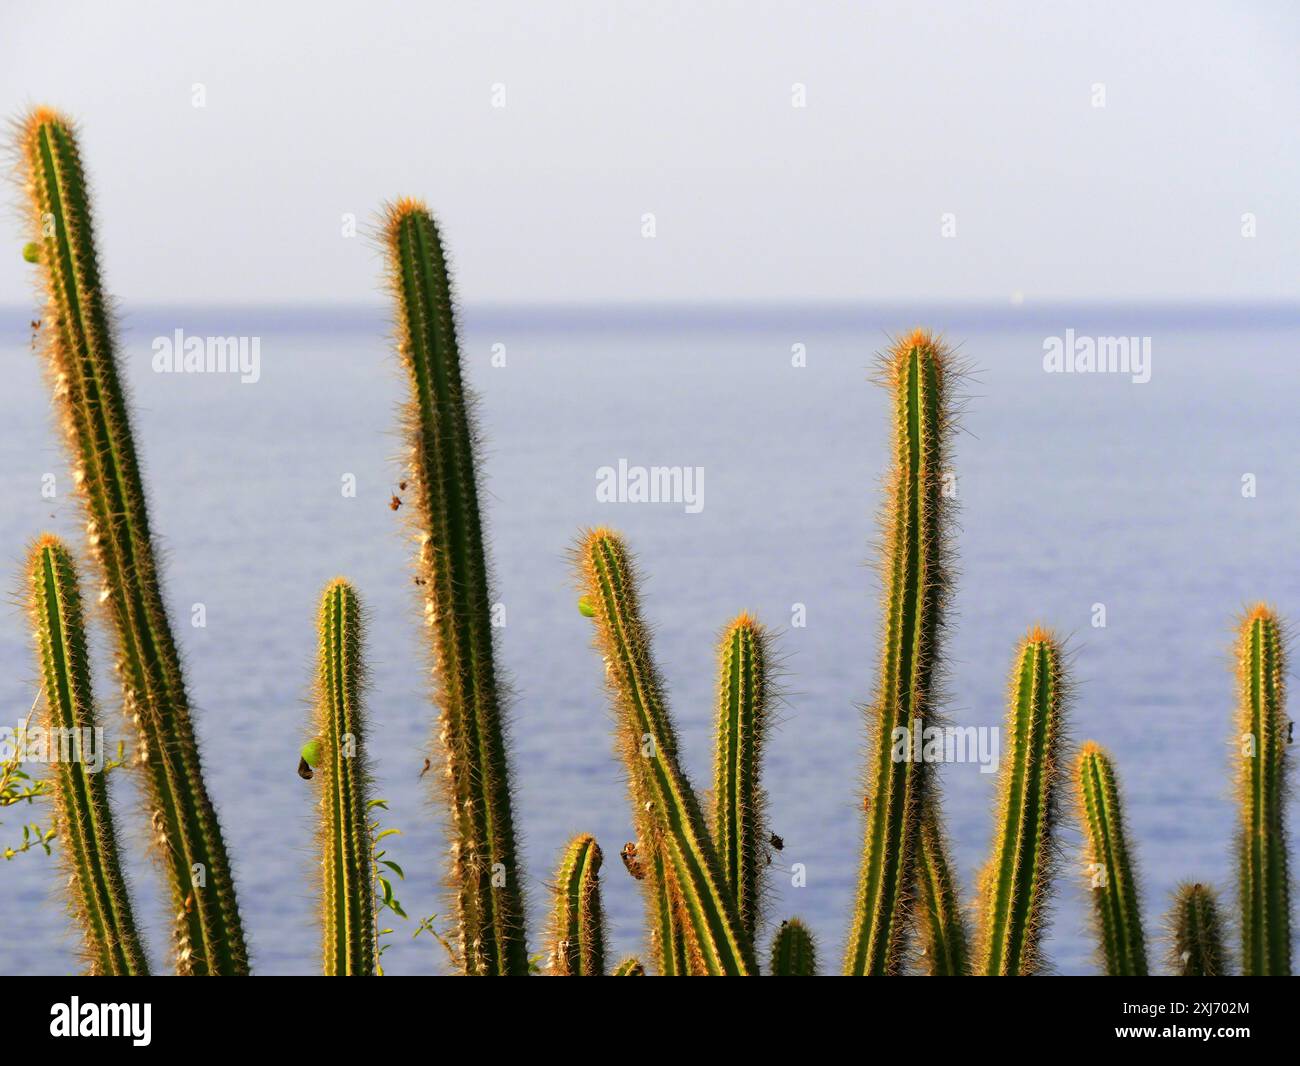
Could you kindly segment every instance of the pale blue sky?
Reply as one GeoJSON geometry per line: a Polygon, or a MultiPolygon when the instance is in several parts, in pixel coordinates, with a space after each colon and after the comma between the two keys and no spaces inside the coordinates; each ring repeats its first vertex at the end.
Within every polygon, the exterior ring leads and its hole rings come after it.
{"type": "MultiPolygon", "coordinates": [[[[39,101],[64,109],[81,121],[110,288],[127,302],[378,302],[378,258],[370,242],[339,236],[344,212],[370,223],[384,197],[424,195],[445,223],[466,302],[796,301],[981,301],[1146,300],[1244,301],[1300,299],[1300,155],[1296,132],[1300,109],[1300,6],[1293,3],[618,3],[22,3],[5,0],[0,55],[0,108],[10,116],[39,101]],[[641,237],[643,213],[656,215],[657,237],[641,237]],[[1257,216],[1257,237],[1240,236],[1245,212],[1257,216]],[[944,213],[956,214],[956,238],[940,236],[944,213]],[[190,106],[194,82],[206,86],[207,107],[190,106]],[[791,107],[793,84],[806,85],[806,108],[791,107]],[[1105,84],[1106,107],[1093,107],[1093,84],[1105,84]],[[505,85],[505,108],[491,106],[496,83],[505,85]]],[[[26,302],[28,278],[16,219],[7,220],[12,254],[0,257],[0,304],[26,302]]]]}

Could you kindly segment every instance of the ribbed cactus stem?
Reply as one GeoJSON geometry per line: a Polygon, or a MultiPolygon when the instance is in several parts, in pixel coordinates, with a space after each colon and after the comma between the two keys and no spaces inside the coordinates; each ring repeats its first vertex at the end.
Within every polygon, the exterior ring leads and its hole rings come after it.
{"type": "Polygon", "coordinates": [[[628,957],[621,961],[616,967],[613,972],[612,976],[646,976],[644,965],[635,957],[628,957]]]}
{"type": "Polygon", "coordinates": [[[850,975],[890,975],[902,971],[906,953],[905,932],[911,923],[920,821],[925,804],[930,771],[923,759],[894,757],[900,736],[907,740],[936,721],[935,686],[939,640],[950,583],[945,558],[948,522],[943,481],[955,416],[951,394],[955,372],[951,355],[939,341],[919,329],[893,346],[883,360],[883,378],[891,393],[894,413],[893,460],[886,488],[881,566],[884,589],[884,626],[880,672],[874,701],[871,743],[866,775],[868,796],[864,846],[853,924],[846,949],[845,970],[850,975]]]}
{"type": "Polygon", "coordinates": [[[327,585],[320,603],[318,627],[318,665],[314,706],[315,776],[320,791],[322,961],[325,976],[374,976],[377,966],[376,911],[368,797],[369,777],[365,755],[366,734],[363,703],[364,671],[362,610],[354,588],[341,578],[327,585]]]}
{"type": "Polygon", "coordinates": [[[949,854],[949,848],[937,816],[928,805],[921,822],[918,870],[918,921],[923,947],[922,964],[930,976],[961,976],[970,974],[971,963],[968,928],[949,854]]]}
{"type": "Polygon", "coordinates": [[[739,909],[740,919],[748,937],[753,941],[760,912],[762,876],[768,866],[763,834],[764,796],[760,781],[762,752],[769,722],[768,635],[760,623],[749,614],[741,614],[728,625],[718,647],[719,677],[716,713],[713,836],[725,881],[739,909]]]}
{"type": "Polygon", "coordinates": [[[1170,937],[1170,966],[1173,975],[1210,977],[1228,975],[1229,964],[1217,898],[1212,888],[1199,883],[1184,883],[1177,887],[1168,921],[1170,937]]]}
{"type": "Polygon", "coordinates": [[[70,872],[67,884],[70,903],[82,931],[87,968],[92,975],[125,976],[147,975],[148,968],[121,868],[106,776],[102,773],[102,739],[93,698],[78,577],[70,551],[55,537],[46,535],[35,544],[29,556],[29,608],[34,635],[44,711],[43,724],[54,762],[49,779],[70,872]]]}
{"type": "MultiPolygon", "coordinates": [[[[576,560],[583,591],[594,611],[596,646],[604,658],[608,686],[615,706],[619,744],[628,773],[629,787],[642,843],[662,850],[669,888],[681,901],[695,966],[713,975],[752,975],[758,973],[752,943],[740,921],[738,909],[727,885],[695,794],[678,760],[678,743],[652,653],[648,631],[641,617],[633,565],[622,538],[608,529],[589,531],[578,547],[576,560]]],[[[658,903],[658,895],[651,885],[651,906],[658,903]]]]}
{"type": "Polygon", "coordinates": [[[1285,708],[1285,646],[1279,618],[1268,606],[1259,603],[1248,612],[1239,629],[1237,656],[1239,753],[1237,779],[1240,825],[1238,839],[1238,865],[1242,974],[1250,976],[1290,975],[1291,922],[1287,847],[1284,814],[1288,792],[1288,727],[1285,708]]]}
{"type": "Polygon", "coordinates": [[[552,974],[559,976],[600,976],[604,974],[604,919],[602,910],[599,877],[603,856],[595,838],[587,833],[574,838],[567,847],[555,874],[554,897],[549,953],[552,974]]]}
{"type": "Polygon", "coordinates": [[[805,924],[799,918],[792,918],[782,922],[774,937],[771,954],[770,970],[773,976],[816,976],[816,951],[814,938],[805,924]]]}
{"type": "Polygon", "coordinates": [[[1085,833],[1086,849],[1086,874],[1093,902],[1094,922],[1106,973],[1111,976],[1146,976],[1148,972],[1145,938],[1140,912],[1139,891],[1126,833],[1116,776],[1108,753],[1089,741],[1081,749],[1075,765],[1075,785],[1078,816],[1085,833]]]}
{"type": "Polygon", "coordinates": [[[464,971],[472,975],[527,975],[528,957],[524,933],[524,903],[518,868],[501,697],[495,674],[491,602],[475,460],[475,438],[457,338],[450,278],[439,231],[427,207],[415,200],[401,200],[389,210],[385,230],[390,280],[395,297],[398,350],[410,381],[407,434],[422,587],[426,595],[425,618],[433,637],[447,806],[450,813],[453,863],[451,886],[456,898],[464,971]]]}
{"type": "Polygon", "coordinates": [[[978,971],[986,975],[1016,976],[1036,974],[1041,968],[1040,940],[1056,866],[1054,837],[1057,823],[1061,772],[1060,761],[1065,685],[1060,644],[1052,634],[1035,626],[1022,641],[1011,680],[1002,761],[998,787],[997,831],[990,860],[981,879],[981,929],[978,971]]]}
{"type": "Polygon", "coordinates": [[[19,131],[19,151],[31,223],[48,300],[43,327],[50,380],[73,458],[73,474],[87,513],[88,540],[103,581],[103,594],[114,624],[125,711],[136,727],[153,838],[169,880],[178,971],[196,975],[246,975],[247,958],[232,876],[216,814],[206,791],[179,656],[166,613],[104,287],[97,264],[89,199],[73,130],[62,116],[43,108],[32,112],[19,131]]]}

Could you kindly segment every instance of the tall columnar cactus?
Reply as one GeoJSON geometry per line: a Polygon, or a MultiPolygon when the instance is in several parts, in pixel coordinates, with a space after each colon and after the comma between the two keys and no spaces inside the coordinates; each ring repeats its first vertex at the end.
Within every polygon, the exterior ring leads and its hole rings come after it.
{"type": "Polygon", "coordinates": [[[793,918],[782,922],[773,940],[770,967],[772,976],[816,976],[816,951],[814,939],[810,931],[799,918],[793,918]]]}
{"type": "Polygon", "coordinates": [[[719,677],[716,719],[713,836],[725,881],[738,906],[741,923],[752,942],[755,936],[761,901],[761,876],[768,866],[763,834],[764,796],[760,781],[762,752],[769,723],[769,656],[767,631],[754,617],[742,613],[728,625],[718,647],[719,677]]]}
{"type": "Polygon", "coordinates": [[[48,785],[55,801],[70,874],[67,884],[71,907],[81,927],[88,970],[92,975],[131,976],[148,974],[147,960],[137,932],[127,887],[122,874],[106,778],[102,771],[102,744],[93,697],[78,579],[71,553],[56,537],[46,535],[36,542],[29,556],[29,608],[34,635],[44,711],[43,724],[55,761],[48,785]]]}
{"type": "Polygon", "coordinates": [[[921,329],[894,344],[883,360],[883,379],[891,392],[895,417],[892,466],[886,487],[881,565],[884,588],[884,626],[880,674],[874,702],[871,746],[867,769],[867,808],[864,849],[853,923],[846,950],[845,971],[854,976],[899,974],[905,961],[905,933],[911,922],[921,816],[927,802],[929,769],[923,760],[897,756],[901,736],[904,754],[912,751],[911,737],[936,721],[936,681],[940,635],[950,586],[946,556],[948,521],[943,481],[954,423],[953,385],[956,369],[947,348],[921,329]]]}
{"type": "Polygon", "coordinates": [[[451,881],[459,919],[459,949],[465,972],[472,975],[525,975],[528,969],[523,896],[518,869],[502,702],[495,674],[491,603],[475,459],[475,436],[456,333],[450,278],[438,227],[422,202],[401,200],[389,209],[384,233],[390,281],[395,298],[398,351],[410,379],[407,432],[419,546],[419,576],[426,598],[425,619],[433,635],[446,796],[452,840],[453,871],[451,881]]]}
{"type": "Polygon", "coordinates": [[[1145,939],[1140,910],[1139,891],[1126,833],[1116,776],[1108,753],[1089,741],[1081,749],[1075,765],[1075,783],[1078,818],[1085,831],[1087,875],[1093,902],[1095,927],[1106,972],[1109,976],[1146,976],[1148,972],[1145,939]]]}
{"type": "Polygon", "coordinates": [[[551,974],[558,976],[600,976],[604,974],[604,919],[602,910],[599,877],[603,856],[595,838],[588,834],[581,834],[570,841],[556,871],[549,951],[551,974]]]}
{"type": "Polygon", "coordinates": [[[45,341],[49,375],[73,460],[73,475],[86,511],[88,540],[99,568],[117,639],[117,669],[123,684],[125,709],[136,728],[154,841],[169,880],[178,971],[195,975],[243,975],[249,968],[231,871],[217,817],[205,787],[179,656],[166,614],[112,327],[96,255],[89,199],[73,129],[65,118],[43,107],[30,114],[18,133],[22,178],[29,205],[30,227],[47,293],[45,341]]]}
{"type": "Polygon", "coordinates": [[[990,861],[981,878],[981,925],[977,972],[992,976],[1033,975],[1041,969],[1040,938],[1056,865],[1054,847],[1061,769],[1060,763],[1066,682],[1064,677],[1060,645],[1052,634],[1035,626],[1022,641],[1011,680],[1004,743],[1006,747],[998,787],[997,831],[990,861]]]}
{"type": "Polygon", "coordinates": [[[1230,965],[1216,894],[1210,887],[1199,883],[1182,883],[1175,890],[1172,908],[1166,920],[1169,946],[1169,964],[1172,974],[1182,976],[1224,976],[1229,973],[1230,965]]]}
{"type": "Polygon", "coordinates": [[[1249,976],[1289,975],[1291,923],[1288,862],[1284,814],[1287,796],[1288,728],[1285,709],[1285,653],[1283,632],[1275,612],[1261,603],[1250,610],[1240,625],[1237,648],[1239,749],[1237,786],[1241,825],[1237,836],[1242,973],[1249,976]]]}
{"type": "MultiPolygon", "coordinates": [[[[606,664],[607,681],[616,710],[617,733],[626,768],[641,844],[662,856],[670,896],[676,894],[682,904],[693,967],[713,975],[752,975],[758,973],[752,943],[740,920],[739,911],[726,882],[696,796],[678,760],[678,744],[652,654],[648,631],[641,617],[633,565],[622,539],[610,530],[597,529],[585,535],[578,548],[576,562],[585,599],[595,623],[596,645],[606,664]]],[[[650,866],[646,873],[652,927],[663,928],[656,913],[661,894],[650,866]]],[[[662,967],[664,950],[657,935],[655,947],[662,967]]]]}
{"type": "Polygon", "coordinates": [[[320,789],[321,902],[323,970],[326,976],[373,976],[377,968],[376,910],[368,796],[369,780],[365,750],[363,627],[361,607],[354,589],[346,580],[336,579],[325,588],[320,605],[318,627],[318,662],[314,698],[313,733],[316,775],[320,789]]]}
{"type": "Polygon", "coordinates": [[[950,859],[948,845],[937,815],[928,803],[920,825],[920,846],[918,860],[919,927],[923,946],[922,964],[930,976],[961,976],[969,974],[971,965],[968,929],[950,859]]]}

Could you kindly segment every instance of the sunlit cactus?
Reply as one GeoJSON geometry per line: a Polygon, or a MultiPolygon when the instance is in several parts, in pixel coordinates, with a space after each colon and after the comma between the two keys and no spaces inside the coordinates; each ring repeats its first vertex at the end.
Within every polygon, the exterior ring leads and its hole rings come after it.
{"type": "Polygon", "coordinates": [[[415,530],[419,546],[417,579],[425,595],[425,620],[432,634],[440,720],[439,737],[445,760],[443,779],[452,845],[451,886],[459,920],[459,951],[465,973],[473,975],[527,975],[528,959],[524,926],[525,909],[518,865],[501,691],[496,676],[489,584],[475,455],[476,437],[462,371],[449,273],[439,230],[429,210],[419,201],[405,199],[388,209],[384,232],[389,281],[395,298],[398,353],[408,374],[410,390],[406,426],[415,530]]]}
{"type": "Polygon", "coordinates": [[[605,970],[604,953],[605,936],[599,877],[603,856],[595,838],[587,833],[574,838],[567,847],[555,874],[553,907],[549,939],[550,972],[557,976],[602,976],[605,970]]]}
{"type": "Polygon", "coordinates": [[[1094,914],[1094,924],[1106,973],[1111,976],[1146,976],[1148,971],[1145,938],[1140,911],[1139,890],[1126,831],[1116,776],[1109,755],[1095,744],[1088,741],[1081,750],[1075,764],[1075,789],[1078,817],[1085,833],[1086,851],[1086,872],[1094,914]]]}
{"type": "Polygon", "coordinates": [[[168,876],[178,972],[196,975],[239,975],[248,973],[247,955],[230,867],[216,814],[206,789],[179,657],[164,603],[109,309],[96,255],[89,197],[73,129],[66,119],[47,108],[37,108],[19,126],[18,152],[32,238],[47,297],[43,331],[49,378],[72,458],[74,480],[86,512],[88,541],[102,581],[102,594],[114,625],[125,711],[135,727],[155,850],[168,876]]]}
{"type": "Polygon", "coordinates": [[[621,961],[616,967],[613,972],[612,976],[645,976],[646,972],[644,967],[640,960],[634,957],[628,957],[621,961]]]}
{"type": "Polygon", "coordinates": [[[1290,975],[1291,920],[1287,842],[1284,815],[1288,794],[1288,725],[1285,709],[1286,650],[1281,625],[1275,612],[1261,603],[1250,610],[1240,624],[1237,646],[1238,704],[1237,721],[1239,743],[1237,777],[1240,824],[1237,844],[1242,974],[1250,976],[1290,975]]]}
{"type": "Polygon", "coordinates": [[[816,951],[814,938],[805,924],[799,918],[792,918],[782,922],[774,937],[771,954],[770,971],[773,976],[816,976],[816,951]]]}
{"type": "Polygon", "coordinates": [[[918,923],[922,946],[921,965],[930,976],[961,976],[969,974],[971,965],[969,932],[949,854],[949,846],[937,817],[928,804],[921,821],[918,863],[918,923]]]}
{"type": "Polygon", "coordinates": [[[147,961],[136,927],[128,890],[122,872],[103,762],[102,740],[93,697],[78,577],[71,553],[56,537],[46,535],[36,542],[29,555],[28,605],[34,634],[43,708],[42,725],[51,748],[52,766],[47,787],[54,801],[69,875],[66,886],[70,905],[82,932],[84,960],[91,975],[129,976],[148,975],[147,961]]]}
{"type": "Polygon", "coordinates": [[[845,955],[844,970],[851,975],[888,975],[900,973],[906,960],[906,932],[911,925],[921,817],[926,806],[930,769],[923,760],[894,756],[899,741],[937,723],[936,688],[940,636],[950,585],[947,551],[949,501],[943,487],[950,441],[955,426],[954,379],[958,374],[951,353],[932,335],[920,330],[898,340],[882,360],[882,376],[891,393],[894,414],[893,459],[885,490],[881,568],[884,590],[884,625],[880,671],[872,709],[871,742],[866,774],[867,808],[863,853],[853,921],[845,955]]]}
{"type": "Polygon", "coordinates": [[[1225,976],[1231,971],[1216,893],[1209,887],[1199,883],[1184,883],[1179,885],[1174,894],[1173,905],[1167,919],[1170,952],[1169,963],[1172,974],[1182,976],[1225,976]]]}
{"type": "Polygon", "coordinates": [[[1041,934],[1056,868],[1055,838],[1062,776],[1061,753],[1066,684],[1059,641],[1049,632],[1035,626],[1021,643],[1011,678],[1002,763],[999,779],[996,831],[991,858],[981,877],[979,943],[976,972],[991,976],[1022,976],[1040,973],[1043,963],[1040,952],[1041,934]]]}

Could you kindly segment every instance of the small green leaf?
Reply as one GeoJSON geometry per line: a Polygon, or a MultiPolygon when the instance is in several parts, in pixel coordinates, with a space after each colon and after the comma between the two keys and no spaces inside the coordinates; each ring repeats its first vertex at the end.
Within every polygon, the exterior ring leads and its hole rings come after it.
{"type": "Polygon", "coordinates": [[[403,880],[405,879],[404,873],[401,867],[397,864],[391,861],[385,860],[381,860],[381,864],[387,867],[393,871],[403,880]]]}

